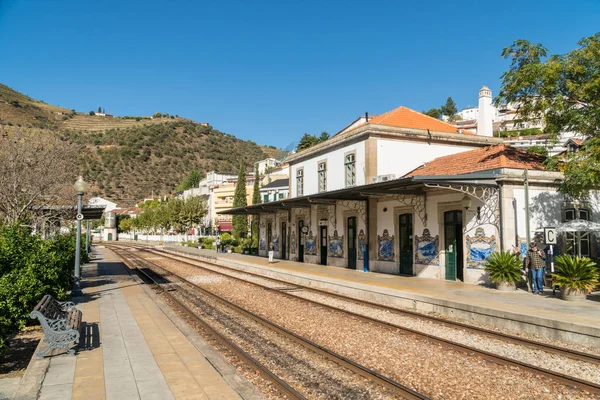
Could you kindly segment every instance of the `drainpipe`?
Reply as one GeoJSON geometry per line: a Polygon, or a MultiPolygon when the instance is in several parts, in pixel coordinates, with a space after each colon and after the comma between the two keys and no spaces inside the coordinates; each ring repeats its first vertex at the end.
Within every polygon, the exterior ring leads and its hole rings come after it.
{"type": "Polygon", "coordinates": [[[503,185],[500,181],[499,184],[498,194],[499,198],[498,200],[499,214],[499,225],[500,233],[499,231],[500,247],[500,252],[504,251],[504,246],[503,239],[504,235],[503,228],[503,203],[502,199],[503,191],[503,185]]]}
{"type": "Polygon", "coordinates": [[[365,224],[366,234],[367,240],[365,248],[365,251],[363,255],[363,261],[364,263],[363,268],[363,272],[369,272],[369,253],[370,233],[369,229],[370,213],[370,199],[369,197],[366,201],[366,219],[365,224]]]}
{"type": "Polygon", "coordinates": [[[529,205],[529,191],[528,174],[528,170],[525,170],[523,175],[524,179],[524,183],[525,205],[525,218],[526,236],[527,246],[531,242],[530,231],[529,205]]]}

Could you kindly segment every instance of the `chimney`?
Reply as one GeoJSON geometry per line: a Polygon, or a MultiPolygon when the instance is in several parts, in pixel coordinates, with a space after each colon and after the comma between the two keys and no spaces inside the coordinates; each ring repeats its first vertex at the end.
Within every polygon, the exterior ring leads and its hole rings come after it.
{"type": "Polygon", "coordinates": [[[479,94],[478,116],[477,125],[477,135],[491,137],[493,136],[493,116],[492,93],[490,89],[486,86],[484,86],[480,89],[479,94]]]}

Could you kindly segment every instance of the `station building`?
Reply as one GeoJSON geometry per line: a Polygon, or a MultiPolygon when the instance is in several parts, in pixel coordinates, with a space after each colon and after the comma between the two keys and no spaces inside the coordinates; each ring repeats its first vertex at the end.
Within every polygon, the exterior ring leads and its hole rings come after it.
{"type": "MultiPolygon", "coordinates": [[[[485,260],[493,251],[517,249],[523,253],[527,251],[527,237],[535,238],[543,227],[555,226],[568,219],[598,220],[598,196],[593,194],[587,201],[571,201],[557,191],[563,174],[544,170],[543,157],[504,144],[502,139],[493,137],[491,126],[480,128],[477,134],[406,108],[401,107],[379,116],[362,118],[325,142],[288,157],[290,198],[222,211],[228,214],[251,214],[259,216],[259,255],[266,256],[269,242],[274,244],[275,258],[377,272],[477,283],[488,282],[483,268],[485,260]],[[526,217],[526,206],[529,212],[529,223],[526,217]]],[[[600,248],[592,235],[585,251],[594,257],[600,248]]],[[[481,124],[492,124],[491,118],[480,112],[481,124]]],[[[491,99],[491,91],[484,86],[479,95],[491,99]]],[[[564,248],[569,238],[564,237],[561,244],[564,248]]]]}

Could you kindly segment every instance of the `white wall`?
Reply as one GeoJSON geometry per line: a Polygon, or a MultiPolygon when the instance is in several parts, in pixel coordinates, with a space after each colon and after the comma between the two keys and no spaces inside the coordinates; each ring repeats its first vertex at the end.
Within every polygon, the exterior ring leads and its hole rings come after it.
{"type": "Polygon", "coordinates": [[[304,168],[304,188],[303,195],[308,195],[318,193],[318,176],[317,171],[318,167],[317,163],[323,160],[327,160],[327,191],[331,191],[345,188],[345,170],[344,166],[345,158],[345,154],[352,151],[356,151],[356,185],[363,185],[366,183],[365,178],[365,141],[357,142],[328,152],[300,162],[291,166],[292,173],[291,178],[291,197],[297,197],[296,171],[300,168],[304,168]]]}
{"type": "Polygon", "coordinates": [[[379,139],[377,142],[377,175],[382,175],[395,174],[397,179],[427,162],[439,157],[458,153],[478,148],[474,146],[462,146],[442,144],[428,144],[424,142],[415,142],[379,139]]]}

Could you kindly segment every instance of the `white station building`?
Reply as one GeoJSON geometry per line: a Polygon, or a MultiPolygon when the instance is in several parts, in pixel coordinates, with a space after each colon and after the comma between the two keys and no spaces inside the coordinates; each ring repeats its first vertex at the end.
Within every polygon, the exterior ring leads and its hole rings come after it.
{"type": "MultiPolygon", "coordinates": [[[[527,248],[527,238],[537,238],[541,228],[555,226],[569,219],[599,220],[598,196],[594,195],[586,201],[568,199],[557,191],[563,174],[544,170],[543,157],[510,146],[492,135],[492,114],[479,109],[477,134],[404,107],[400,107],[379,116],[367,117],[343,130],[327,141],[288,157],[290,198],[229,210],[222,213],[259,215],[259,255],[266,256],[269,242],[274,244],[276,258],[369,271],[472,283],[487,283],[487,277],[483,269],[485,260],[492,252],[517,248],[524,253],[527,248]],[[529,213],[529,225],[526,216],[526,206],[529,213]]],[[[594,236],[583,245],[582,253],[596,258],[600,248],[594,236]]],[[[491,91],[485,86],[479,94],[486,99],[479,104],[491,106],[491,91]]],[[[573,236],[561,237],[560,247],[564,249],[573,236]]]]}

